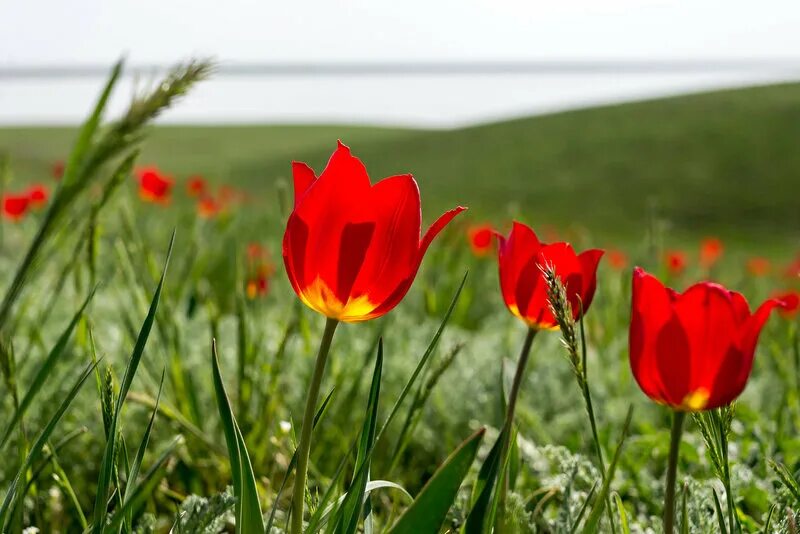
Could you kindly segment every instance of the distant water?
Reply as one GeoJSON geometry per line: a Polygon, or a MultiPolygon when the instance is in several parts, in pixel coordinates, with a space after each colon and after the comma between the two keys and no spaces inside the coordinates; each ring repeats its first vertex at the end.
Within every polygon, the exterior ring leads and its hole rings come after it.
{"type": "MultiPolygon", "coordinates": [[[[546,112],[721,88],[786,81],[798,78],[794,72],[750,72],[702,73],[583,73],[416,75],[384,75],[293,76],[219,77],[200,84],[190,96],[163,116],[162,121],[167,123],[336,123],[394,125],[445,128],[546,112]]],[[[0,124],[74,124],[86,115],[103,83],[103,77],[91,78],[33,79],[0,79],[0,124]]],[[[112,103],[112,111],[120,112],[131,98],[135,86],[144,87],[153,81],[124,78],[112,103]]]]}

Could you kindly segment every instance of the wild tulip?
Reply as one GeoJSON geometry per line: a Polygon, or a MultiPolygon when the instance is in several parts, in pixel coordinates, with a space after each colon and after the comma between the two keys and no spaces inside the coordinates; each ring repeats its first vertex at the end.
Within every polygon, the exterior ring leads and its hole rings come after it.
{"type": "Polygon", "coordinates": [[[197,201],[197,212],[200,217],[206,219],[211,219],[219,215],[222,211],[223,207],[221,203],[213,198],[208,196],[204,196],[197,201]]]}
{"type": "Polygon", "coordinates": [[[30,208],[37,210],[43,208],[47,203],[49,196],[47,188],[43,185],[39,184],[35,184],[29,188],[27,192],[29,198],[30,208]]]}
{"type": "Polygon", "coordinates": [[[581,309],[585,313],[592,301],[596,287],[596,273],[598,264],[605,251],[594,248],[577,255],[569,243],[542,244],[532,229],[521,223],[515,221],[508,237],[499,236],[498,256],[500,285],[505,304],[510,311],[534,330],[551,329],[557,328],[557,322],[549,308],[547,294],[547,288],[542,271],[543,267],[550,265],[554,267],[556,274],[564,283],[574,319],[578,320],[581,309]]]}
{"type": "Polygon", "coordinates": [[[207,186],[206,182],[203,177],[196,175],[189,178],[186,184],[186,189],[188,197],[197,198],[201,198],[207,194],[207,186]]]}
{"type": "Polygon", "coordinates": [[[800,277],[800,255],[799,255],[788,264],[784,270],[784,275],[788,278],[796,278],[800,277]]]}
{"type": "Polygon", "coordinates": [[[308,391],[298,451],[291,523],[291,533],[298,534],[302,531],[306,476],[313,418],[326,359],[336,326],[340,322],[358,322],[380,317],[395,307],[409,290],[425,253],[435,236],[464,208],[458,207],[440,216],[420,239],[421,211],[418,186],[411,175],[392,176],[372,185],[363,163],[351,155],[350,149],[340,142],[319,178],[305,163],[294,162],[292,166],[294,182],[294,207],[286,226],[282,250],[286,271],[293,289],[304,304],[328,318],[308,391]]]}
{"type": "Polygon", "coordinates": [[[167,204],[170,200],[171,189],[173,184],[172,178],[164,174],[158,168],[150,166],[137,170],[137,176],[139,183],[139,195],[141,199],[147,202],[162,204],[167,204]]]}
{"type": "Polygon", "coordinates": [[[708,269],[712,268],[719,260],[723,253],[724,249],[723,243],[720,239],[713,237],[705,238],[701,243],[699,260],[702,267],[708,269]]]}
{"type": "Polygon", "coordinates": [[[617,271],[621,271],[625,270],[628,266],[629,262],[627,255],[623,252],[619,250],[610,250],[607,254],[608,259],[608,263],[613,269],[617,271]]]}
{"type": "Polygon", "coordinates": [[[494,246],[494,232],[491,226],[487,224],[471,226],[467,229],[467,238],[473,255],[477,257],[485,257],[492,253],[494,246]]]}
{"type": "Polygon", "coordinates": [[[664,258],[667,270],[671,276],[680,276],[686,269],[688,262],[687,256],[685,252],[677,250],[666,251],[664,258]]]}
{"type": "Polygon", "coordinates": [[[773,307],[784,304],[775,299],[767,300],[752,314],[744,296],[715,283],[701,282],[690,287],[682,294],[666,287],[657,279],[640,268],[636,268],[633,273],[632,292],[632,313],[629,336],[630,365],[634,376],[642,391],[653,400],[673,409],[674,417],[667,477],[664,524],[666,533],[672,533],[674,521],[674,491],[678,450],[685,413],[712,409],[728,405],[739,396],[745,387],[751,371],[754,354],[760,332],[773,307]]]}
{"type": "Polygon", "coordinates": [[[54,179],[58,181],[62,178],[65,170],[65,165],[64,161],[58,161],[54,162],[51,168],[51,173],[54,179]]]}
{"type": "MultiPolygon", "coordinates": [[[[605,252],[595,248],[577,255],[570,244],[564,242],[548,244],[541,243],[535,233],[530,227],[515,221],[508,236],[497,235],[499,243],[498,250],[499,277],[502,295],[509,311],[529,327],[517,365],[509,396],[500,452],[500,465],[504,465],[508,454],[517,401],[533,340],[538,331],[557,329],[559,323],[554,314],[548,294],[549,289],[545,271],[560,279],[564,292],[565,307],[569,308],[572,319],[576,320],[589,309],[596,289],[596,273],[599,261],[605,252]]],[[[499,490],[502,502],[507,490],[502,476],[499,490]]],[[[502,505],[498,524],[503,531],[502,505]]]]}
{"type": "Polygon", "coordinates": [[[750,275],[754,277],[762,277],[768,275],[771,270],[771,262],[767,258],[761,257],[754,257],[747,260],[746,264],[746,268],[750,275]]]}
{"type": "Polygon", "coordinates": [[[18,222],[24,218],[30,206],[30,198],[28,194],[4,194],[2,204],[3,212],[3,217],[13,222],[18,222]]]}

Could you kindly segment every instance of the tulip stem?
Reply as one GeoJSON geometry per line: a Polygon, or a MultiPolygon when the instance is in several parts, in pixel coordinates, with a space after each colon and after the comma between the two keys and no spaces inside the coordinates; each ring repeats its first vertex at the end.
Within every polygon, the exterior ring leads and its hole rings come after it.
{"type": "Polygon", "coordinates": [[[304,506],[308,463],[312,434],[313,420],[317,407],[320,387],[332,339],[338,323],[336,319],[328,318],[318,352],[312,377],[307,393],[306,403],[297,455],[296,473],[295,477],[292,501],[291,534],[301,534],[303,526],[304,506]]]}
{"type": "Polygon", "coordinates": [[[498,501],[497,519],[496,523],[498,532],[505,531],[504,511],[506,496],[508,490],[505,469],[510,451],[514,420],[517,401],[524,374],[530,354],[533,341],[538,330],[529,328],[519,357],[507,404],[506,415],[503,429],[504,433],[500,457],[500,473],[498,490],[500,494],[498,501]]]}
{"type": "Polygon", "coordinates": [[[673,534],[674,530],[675,512],[675,494],[677,467],[683,424],[685,417],[685,412],[679,411],[674,411],[673,418],[668,465],[666,479],[664,513],[664,534],[673,534]]]}

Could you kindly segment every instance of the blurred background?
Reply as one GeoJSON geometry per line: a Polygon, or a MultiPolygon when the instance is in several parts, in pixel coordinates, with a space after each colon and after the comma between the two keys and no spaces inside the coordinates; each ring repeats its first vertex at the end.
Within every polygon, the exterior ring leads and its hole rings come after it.
{"type": "Polygon", "coordinates": [[[75,5],[58,2],[4,2],[0,9],[0,148],[11,154],[19,180],[35,180],[67,153],[76,125],[87,114],[113,62],[121,56],[127,57],[126,78],[110,109],[121,111],[136,91],[151,86],[172,63],[190,57],[212,57],[219,63],[215,75],[165,115],[145,151],[145,159],[180,178],[199,173],[213,182],[232,182],[269,195],[276,179],[287,175],[291,158],[308,161],[320,171],[339,137],[364,159],[374,178],[411,171],[421,184],[425,205],[434,210],[459,202],[470,206],[474,217],[502,225],[512,218],[615,240],[637,240],[657,223],[676,242],[710,234],[778,254],[794,254],[800,232],[800,150],[800,88],[793,83],[800,75],[800,5],[792,1],[770,1],[740,6],[720,1],[681,2],[628,0],[549,2],[486,1],[377,3],[373,2],[131,1],[107,2],[88,0],[75,5]]]}

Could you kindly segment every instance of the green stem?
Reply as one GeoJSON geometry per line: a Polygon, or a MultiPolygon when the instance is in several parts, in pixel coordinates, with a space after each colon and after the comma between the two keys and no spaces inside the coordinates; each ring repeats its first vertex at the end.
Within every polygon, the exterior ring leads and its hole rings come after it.
{"type": "Polygon", "coordinates": [[[320,345],[310,385],[307,394],[306,405],[302,424],[301,435],[298,447],[297,463],[292,502],[291,534],[302,534],[303,523],[305,490],[314,416],[318,400],[320,387],[329,351],[335,330],[338,324],[336,319],[328,318],[320,345]]]}
{"type": "Polygon", "coordinates": [[[665,534],[673,534],[674,530],[675,512],[675,489],[676,483],[677,467],[683,424],[685,417],[685,412],[675,411],[673,415],[673,422],[671,432],[670,448],[665,490],[664,515],[663,521],[665,534]]]}
{"type": "Polygon", "coordinates": [[[503,429],[505,433],[503,439],[500,457],[500,473],[498,490],[500,494],[497,513],[496,530],[503,533],[506,529],[505,524],[504,511],[506,496],[508,490],[506,474],[504,468],[507,462],[511,444],[511,437],[513,433],[513,425],[518,397],[527,364],[530,354],[533,341],[538,330],[529,328],[519,357],[508,401],[503,429]]]}

